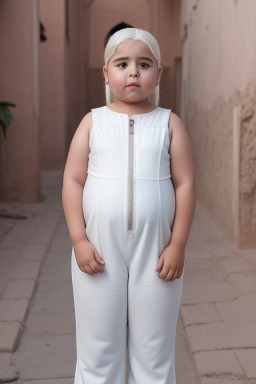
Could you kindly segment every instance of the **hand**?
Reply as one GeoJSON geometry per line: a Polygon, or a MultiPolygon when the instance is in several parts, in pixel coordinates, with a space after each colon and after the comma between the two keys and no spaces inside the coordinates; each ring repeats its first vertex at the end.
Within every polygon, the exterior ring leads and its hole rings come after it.
{"type": "Polygon", "coordinates": [[[78,266],[82,272],[89,273],[87,274],[93,275],[99,272],[103,274],[104,270],[98,263],[103,264],[105,263],[98,253],[96,248],[95,247],[92,243],[85,239],[84,239],[74,244],[74,251],[76,259],[78,266]]]}
{"type": "Polygon", "coordinates": [[[160,256],[157,264],[156,271],[159,272],[158,276],[166,281],[172,281],[181,277],[183,271],[185,255],[185,247],[175,244],[170,243],[164,250],[160,256]]]}

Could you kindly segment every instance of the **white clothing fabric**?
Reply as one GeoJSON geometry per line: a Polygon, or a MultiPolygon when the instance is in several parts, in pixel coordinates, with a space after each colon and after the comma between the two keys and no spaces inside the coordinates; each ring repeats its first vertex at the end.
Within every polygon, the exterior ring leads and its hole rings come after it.
{"type": "Polygon", "coordinates": [[[90,149],[87,176],[83,193],[83,212],[86,225],[86,236],[95,247],[105,262],[103,266],[105,272],[90,275],[81,271],[77,264],[73,247],[71,259],[71,265],[76,324],[77,362],[75,376],[75,384],[125,384],[126,365],[127,331],[128,324],[128,345],[129,361],[128,384],[176,384],[175,371],[175,343],[176,327],[182,291],[184,271],[181,277],[171,282],[161,279],[155,270],[158,259],[171,240],[171,229],[175,213],[175,196],[170,173],[170,156],[168,152],[170,144],[168,124],[171,110],[159,107],[151,112],[132,116],[134,133],[129,132],[130,117],[126,114],[115,112],[106,106],[92,109],[93,123],[89,143],[90,149]],[[133,228],[128,228],[129,219],[133,228]],[[130,197],[130,207],[128,203],[130,197]]]}

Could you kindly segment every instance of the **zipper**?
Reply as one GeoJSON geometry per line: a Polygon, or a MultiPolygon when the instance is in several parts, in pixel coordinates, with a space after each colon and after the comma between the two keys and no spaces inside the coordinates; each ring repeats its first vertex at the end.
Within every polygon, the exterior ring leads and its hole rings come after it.
{"type": "Polygon", "coordinates": [[[133,164],[134,144],[133,146],[134,138],[134,120],[131,118],[129,118],[129,163],[128,192],[128,230],[132,230],[133,224],[133,164]]]}

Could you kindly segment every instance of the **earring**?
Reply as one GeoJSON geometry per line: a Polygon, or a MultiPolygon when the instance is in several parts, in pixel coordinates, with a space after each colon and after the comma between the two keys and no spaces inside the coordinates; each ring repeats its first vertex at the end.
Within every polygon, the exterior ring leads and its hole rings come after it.
{"type": "Polygon", "coordinates": [[[106,82],[106,85],[109,85],[109,82],[106,82]]]}

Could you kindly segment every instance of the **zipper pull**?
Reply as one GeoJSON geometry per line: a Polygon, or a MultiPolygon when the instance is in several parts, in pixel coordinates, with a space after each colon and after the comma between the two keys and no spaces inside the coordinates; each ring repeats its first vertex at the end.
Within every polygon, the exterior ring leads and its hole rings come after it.
{"type": "Polygon", "coordinates": [[[134,132],[134,121],[131,117],[129,120],[129,133],[133,134],[134,132]]]}

